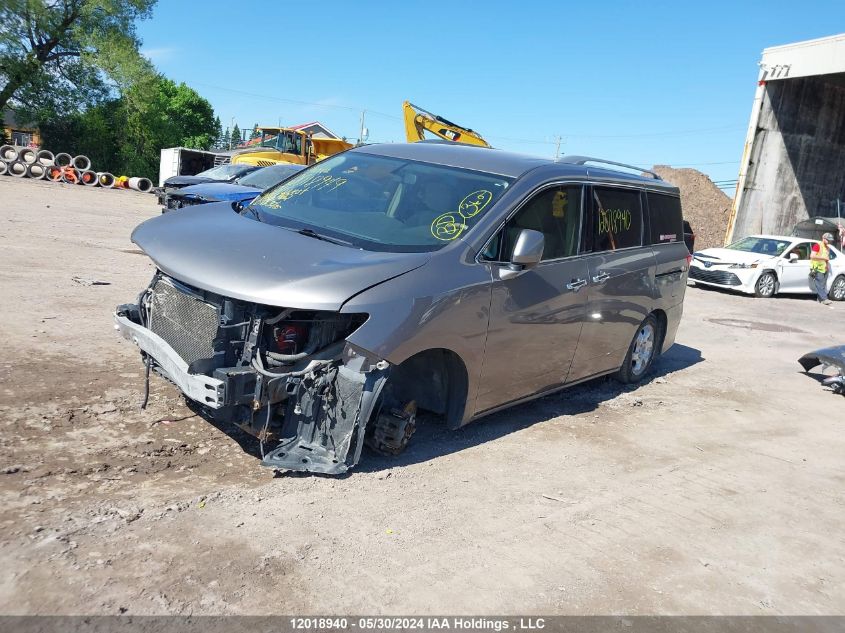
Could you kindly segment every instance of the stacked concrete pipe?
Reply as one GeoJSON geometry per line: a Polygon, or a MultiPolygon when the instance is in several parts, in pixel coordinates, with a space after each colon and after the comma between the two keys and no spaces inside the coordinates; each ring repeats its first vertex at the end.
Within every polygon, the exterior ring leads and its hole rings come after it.
{"type": "Polygon", "coordinates": [[[145,193],[151,191],[153,186],[152,182],[148,179],[143,177],[130,177],[128,181],[129,187],[134,190],[145,193]]]}
{"type": "Polygon", "coordinates": [[[18,157],[18,153],[17,149],[13,146],[9,145],[0,146],[0,160],[6,161],[7,163],[16,161],[18,157]]]}
{"type": "Polygon", "coordinates": [[[90,170],[83,170],[79,172],[79,182],[86,186],[99,186],[99,180],[96,173],[90,170]]]}
{"type": "Polygon", "coordinates": [[[27,177],[34,179],[44,179],[46,176],[48,167],[38,162],[35,162],[28,165],[26,173],[27,177]]]}
{"type": "Polygon", "coordinates": [[[59,167],[71,166],[73,159],[72,155],[62,152],[55,154],[54,160],[54,164],[59,167]]]}
{"type": "Polygon", "coordinates": [[[113,188],[115,184],[115,176],[108,172],[99,172],[97,175],[99,184],[101,187],[108,188],[113,188]]]}
{"type": "Polygon", "coordinates": [[[0,175],[6,175],[8,172],[8,163],[2,160],[0,160],[0,175]]]}
{"type": "Polygon", "coordinates": [[[79,184],[79,172],[74,168],[70,167],[66,167],[62,173],[62,179],[65,183],[72,184],[79,184]]]}
{"type": "Polygon", "coordinates": [[[55,157],[53,153],[47,150],[42,150],[37,152],[36,162],[37,162],[46,167],[53,165],[55,160],[55,157]]]}
{"type": "Polygon", "coordinates": [[[87,156],[83,155],[78,155],[72,158],[72,166],[79,171],[82,172],[90,170],[91,166],[91,161],[87,156]]]}
{"type": "Polygon", "coordinates": [[[20,161],[14,161],[8,163],[8,173],[13,176],[22,178],[27,176],[27,165],[20,161]]]}
{"type": "Polygon", "coordinates": [[[31,148],[27,147],[23,147],[18,150],[18,160],[28,165],[36,162],[37,158],[37,154],[35,150],[31,148]]]}

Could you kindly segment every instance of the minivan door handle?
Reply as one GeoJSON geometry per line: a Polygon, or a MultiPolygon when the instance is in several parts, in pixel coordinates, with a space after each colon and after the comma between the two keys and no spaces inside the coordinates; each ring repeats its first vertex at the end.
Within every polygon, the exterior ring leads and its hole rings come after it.
{"type": "Polygon", "coordinates": [[[606,272],[603,272],[598,275],[592,277],[592,278],[593,283],[601,283],[609,279],[610,278],[610,274],[606,272]]]}
{"type": "Polygon", "coordinates": [[[581,288],[587,285],[587,279],[577,279],[579,280],[574,280],[566,285],[567,289],[577,292],[581,288]]]}

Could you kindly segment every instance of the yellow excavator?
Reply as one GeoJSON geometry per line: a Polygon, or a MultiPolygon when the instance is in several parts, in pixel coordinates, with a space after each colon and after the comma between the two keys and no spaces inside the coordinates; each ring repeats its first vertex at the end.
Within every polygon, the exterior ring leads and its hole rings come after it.
{"type": "Polygon", "coordinates": [[[405,100],[403,104],[403,111],[407,142],[417,142],[425,139],[424,133],[427,131],[441,139],[484,147],[491,147],[480,134],[468,128],[464,128],[441,117],[433,114],[405,100]]]}
{"type": "Polygon", "coordinates": [[[283,163],[310,165],[332,155],[353,147],[353,145],[340,139],[314,137],[300,130],[276,127],[263,127],[258,129],[261,134],[260,139],[254,146],[240,150],[231,158],[231,163],[261,166],[268,166],[283,163]]]}

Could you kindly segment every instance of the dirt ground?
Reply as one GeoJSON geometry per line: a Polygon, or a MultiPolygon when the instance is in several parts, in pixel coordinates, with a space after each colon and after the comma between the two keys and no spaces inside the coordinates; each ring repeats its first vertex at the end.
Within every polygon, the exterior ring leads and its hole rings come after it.
{"type": "Polygon", "coordinates": [[[631,391],[609,380],[595,381],[450,432],[429,420],[404,456],[391,459],[366,453],[359,467],[344,478],[282,474],[260,467],[252,438],[192,416],[171,385],[153,377],[150,408],[138,411],[142,374],[137,350],[114,333],[110,314],[116,304],[133,301],[154,272],[151,264],[128,239],[133,226],[158,213],[154,196],[0,177],[0,526],[0,614],[194,614],[360,613],[381,614],[836,614],[845,606],[845,420],[842,397],[826,391],[795,362],[806,351],[843,342],[844,303],[831,310],[807,298],[758,299],[690,287],[677,345],[663,357],[648,383],[631,391]]]}

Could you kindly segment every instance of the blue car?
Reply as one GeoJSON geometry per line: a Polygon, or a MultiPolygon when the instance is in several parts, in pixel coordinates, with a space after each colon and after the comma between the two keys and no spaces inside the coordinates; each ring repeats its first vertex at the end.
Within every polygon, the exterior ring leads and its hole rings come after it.
{"type": "Polygon", "coordinates": [[[205,203],[226,201],[233,202],[248,203],[266,189],[276,185],[302,170],[305,166],[292,164],[279,164],[261,168],[240,178],[237,184],[232,184],[224,182],[209,182],[188,186],[175,191],[167,196],[162,212],[205,203]]]}

